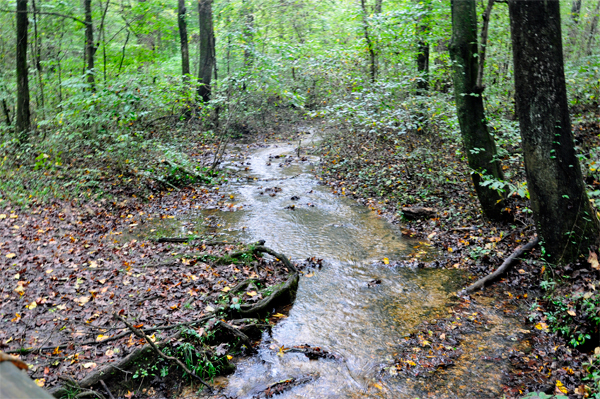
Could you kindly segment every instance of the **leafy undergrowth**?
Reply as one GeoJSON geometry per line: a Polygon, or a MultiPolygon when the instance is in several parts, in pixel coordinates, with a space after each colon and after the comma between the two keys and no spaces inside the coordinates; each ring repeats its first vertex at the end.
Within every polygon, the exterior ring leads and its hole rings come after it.
{"type": "MultiPolygon", "coordinates": [[[[249,253],[240,258],[227,258],[226,253],[241,250],[236,244],[162,243],[146,239],[129,239],[138,228],[158,219],[172,218],[181,212],[206,207],[231,210],[230,203],[217,189],[197,187],[156,193],[147,204],[134,199],[117,202],[100,201],[84,203],[59,202],[31,207],[27,210],[8,206],[0,211],[0,229],[2,236],[0,244],[0,277],[5,283],[0,290],[0,350],[19,354],[31,366],[30,375],[40,385],[50,388],[64,383],[64,378],[69,377],[77,381],[110,363],[115,364],[145,343],[112,317],[117,312],[157,341],[182,328],[189,339],[174,341],[167,348],[173,356],[177,354],[203,377],[209,379],[227,369],[227,357],[243,353],[238,344],[224,347],[210,341],[211,330],[206,317],[226,305],[254,304],[270,294],[270,287],[285,280],[289,271],[280,262],[258,257],[249,253]],[[253,278],[251,283],[234,296],[230,292],[239,282],[253,278]]],[[[112,388],[131,397],[148,397],[158,389],[175,389],[158,380],[170,373],[166,363],[155,360],[141,363],[125,376],[128,383],[112,388]],[[140,393],[139,386],[146,387],[146,395],[140,393]]],[[[181,370],[171,370],[171,376],[181,375],[181,370]]],[[[277,321],[277,315],[261,321],[277,321]]],[[[199,231],[190,231],[190,236],[199,235],[199,231]]]]}
{"type": "MultiPolygon", "coordinates": [[[[444,257],[431,261],[423,258],[424,252],[416,249],[408,260],[392,263],[397,266],[458,268],[468,270],[473,281],[490,273],[520,245],[527,243],[536,234],[530,212],[516,124],[506,122],[503,126],[493,126],[505,174],[505,182],[496,182],[509,196],[508,207],[514,219],[512,223],[493,223],[483,219],[457,133],[377,131],[366,129],[349,132],[334,131],[324,142],[322,178],[336,194],[352,197],[395,223],[401,223],[403,235],[422,239],[445,253],[444,257]],[[402,208],[415,206],[433,208],[436,216],[423,220],[409,220],[403,216],[402,208]]],[[[524,260],[517,263],[494,287],[476,296],[488,297],[515,308],[511,313],[523,323],[529,323],[529,332],[523,336],[519,346],[503,357],[510,360],[510,372],[503,380],[505,398],[518,398],[529,392],[545,392],[546,397],[561,395],[575,398],[600,397],[600,356],[593,351],[598,352],[600,312],[598,262],[594,263],[595,255],[559,270],[542,261],[540,249],[535,249],[524,260]]],[[[391,372],[425,377],[464,361],[464,355],[455,355],[462,350],[455,332],[445,329],[457,320],[449,319],[432,321],[435,325],[421,325],[406,341],[406,351],[401,349],[391,372]],[[450,338],[459,343],[456,347],[448,345],[450,338]]],[[[574,133],[590,198],[599,209],[600,187],[599,163],[600,125],[597,115],[587,114],[578,117],[574,133]]],[[[458,304],[452,311],[461,311],[458,304]]]]}

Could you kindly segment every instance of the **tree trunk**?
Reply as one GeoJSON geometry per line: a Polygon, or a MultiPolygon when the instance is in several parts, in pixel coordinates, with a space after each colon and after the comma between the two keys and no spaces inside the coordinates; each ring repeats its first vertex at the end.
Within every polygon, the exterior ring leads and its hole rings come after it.
{"type": "MultiPolygon", "coordinates": [[[[244,50],[244,66],[248,69],[252,64],[253,53],[252,50],[252,46],[254,34],[254,18],[251,5],[249,0],[243,0],[242,3],[244,24],[243,35],[245,43],[244,50]]],[[[245,88],[245,82],[244,84],[244,90],[245,88]]]]}
{"type": "Polygon", "coordinates": [[[483,79],[487,46],[487,41],[489,28],[489,24],[492,10],[495,0],[488,0],[488,4],[484,13],[482,17],[483,21],[483,25],[481,33],[481,40],[479,52],[478,69],[476,85],[482,93],[485,88],[483,84],[483,79]]]}
{"type": "Polygon", "coordinates": [[[199,81],[198,94],[202,99],[205,103],[210,100],[211,92],[211,76],[213,72],[214,64],[214,43],[215,45],[212,16],[212,0],[198,0],[200,39],[199,75],[199,81]]]}
{"type": "Polygon", "coordinates": [[[484,214],[492,220],[500,220],[505,219],[507,215],[503,212],[504,204],[503,197],[499,192],[481,184],[484,180],[484,176],[503,180],[501,165],[497,158],[496,146],[493,138],[489,132],[485,117],[482,97],[476,86],[478,69],[476,4],[475,0],[452,0],[452,38],[449,48],[453,63],[453,76],[456,107],[462,135],[464,150],[467,156],[474,185],[484,214]]]}
{"type": "Polygon", "coordinates": [[[38,81],[40,93],[40,102],[39,107],[41,111],[42,117],[45,120],[45,104],[44,87],[42,77],[41,52],[41,39],[38,33],[38,18],[39,16],[35,0],[32,0],[33,15],[34,29],[34,50],[32,51],[34,55],[35,65],[37,72],[38,81]]]}
{"type": "Polygon", "coordinates": [[[592,54],[593,43],[595,38],[599,21],[600,15],[600,0],[599,0],[597,4],[593,13],[593,17],[591,22],[586,51],[586,56],[591,56],[592,54]]]}
{"type": "Polygon", "coordinates": [[[365,0],[361,0],[361,4],[363,24],[364,35],[368,50],[369,54],[370,61],[369,66],[369,70],[371,82],[375,82],[376,76],[376,57],[375,52],[371,38],[370,38],[368,18],[368,13],[366,5],[365,0]]]}
{"type": "Polygon", "coordinates": [[[527,179],[534,219],[544,247],[551,263],[570,262],[582,255],[587,255],[589,247],[598,243],[600,234],[600,227],[587,196],[579,163],[575,153],[567,100],[564,72],[559,0],[509,0],[509,9],[514,60],[516,109],[519,118],[527,179]]]}
{"type": "Polygon", "coordinates": [[[86,38],[85,47],[86,71],[87,81],[92,91],[96,90],[95,89],[95,80],[94,59],[95,51],[93,30],[92,11],[91,6],[92,0],[84,0],[85,22],[85,40],[86,38]]]}
{"type": "Polygon", "coordinates": [[[430,29],[429,22],[430,24],[430,15],[429,17],[430,7],[429,2],[424,2],[422,5],[423,9],[421,15],[419,15],[416,28],[418,41],[417,46],[417,56],[416,60],[417,64],[417,70],[419,74],[419,78],[417,82],[417,94],[421,95],[428,91],[429,87],[429,61],[430,49],[428,39],[428,33],[430,29]]]}
{"type": "Polygon", "coordinates": [[[188,78],[185,76],[190,74],[189,50],[188,43],[185,0],[178,0],[178,23],[180,39],[181,54],[182,60],[182,73],[184,81],[188,81],[188,78]]]}
{"type": "Polygon", "coordinates": [[[30,98],[28,76],[27,54],[28,38],[28,27],[27,0],[17,0],[16,7],[17,12],[16,19],[16,36],[17,40],[16,47],[16,62],[17,94],[16,121],[15,127],[21,142],[27,141],[30,128],[30,98]]]}

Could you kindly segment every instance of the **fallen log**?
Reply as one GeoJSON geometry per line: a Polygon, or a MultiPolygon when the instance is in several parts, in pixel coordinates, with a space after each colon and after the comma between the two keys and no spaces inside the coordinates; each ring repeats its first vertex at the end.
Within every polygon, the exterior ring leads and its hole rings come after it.
{"type": "Polygon", "coordinates": [[[436,216],[437,212],[434,208],[420,207],[403,207],[401,210],[404,217],[409,220],[422,219],[427,219],[432,218],[436,216]]]}
{"type": "Polygon", "coordinates": [[[535,236],[535,238],[526,244],[522,246],[517,247],[513,253],[507,258],[497,270],[490,274],[478,280],[474,283],[459,292],[459,295],[464,295],[472,292],[485,286],[485,284],[494,280],[509,270],[515,260],[524,253],[530,250],[536,246],[539,242],[539,238],[535,236]]]}

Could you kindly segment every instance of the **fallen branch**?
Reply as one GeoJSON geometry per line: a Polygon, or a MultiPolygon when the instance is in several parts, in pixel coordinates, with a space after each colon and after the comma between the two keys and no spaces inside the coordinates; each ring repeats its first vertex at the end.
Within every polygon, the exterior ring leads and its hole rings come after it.
{"type": "MultiPolygon", "coordinates": [[[[100,341],[89,341],[80,343],[72,342],[51,346],[18,349],[4,352],[8,353],[28,354],[32,352],[39,351],[59,349],[66,349],[70,344],[81,346],[99,345],[117,340],[128,336],[131,334],[130,330],[117,335],[100,341]]],[[[213,317],[213,313],[193,321],[183,322],[171,325],[148,328],[140,330],[145,333],[168,330],[183,326],[201,323],[213,317]]]]}
{"type": "Polygon", "coordinates": [[[490,274],[478,280],[474,283],[462,290],[459,294],[463,295],[474,291],[483,287],[487,283],[494,280],[507,271],[515,260],[524,253],[530,250],[536,246],[539,242],[539,238],[537,237],[532,240],[526,244],[517,248],[502,264],[497,270],[490,274]]]}
{"type": "Polygon", "coordinates": [[[187,366],[177,358],[175,357],[165,355],[148,336],[136,328],[116,313],[112,314],[115,319],[119,320],[125,324],[135,335],[146,340],[146,341],[159,356],[166,360],[177,363],[185,372],[193,377],[197,380],[203,385],[207,388],[209,393],[212,393],[212,388],[203,380],[193,372],[187,368],[187,366]]]}

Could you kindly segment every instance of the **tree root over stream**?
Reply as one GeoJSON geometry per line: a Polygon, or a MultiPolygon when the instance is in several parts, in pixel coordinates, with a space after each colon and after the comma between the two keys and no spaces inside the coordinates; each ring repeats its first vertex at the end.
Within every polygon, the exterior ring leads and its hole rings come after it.
{"type": "MultiPolygon", "coordinates": [[[[85,395],[101,397],[100,391],[106,392],[112,397],[108,385],[114,391],[123,390],[129,376],[142,367],[147,367],[158,362],[167,362],[178,367],[179,372],[188,375],[211,390],[204,377],[177,358],[176,348],[195,338],[194,353],[207,359],[220,359],[220,373],[232,372],[235,367],[229,362],[230,356],[226,356],[230,349],[250,353],[254,351],[253,340],[260,339],[263,328],[270,328],[270,324],[262,324],[258,318],[263,317],[278,307],[294,303],[299,280],[299,272],[286,256],[264,246],[264,240],[239,253],[269,254],[277,258],[289,272],[286,280],[267,289],[268,295],[254,304],[241,304],[234,299],[236,293],[245,289],[250,284],[254,283],[256,279],[248,279],[241,282],[229,292],[229,304],[217,307],[214,311],[196,320],[169,326],[141,329],[136,327],[119,314],[115,313],[114,318],[125,324],[130,331],[118,335],[98,342],[85,342],[89,346],[95,345],[134,335],[144,340],[146,344],[134,348],[128,355],[113,363],[108,363],[88,375],[80,381],[76,381],[69,377],[61,377],[66,383],[51,390],[51,394],[59,398],[78,392],[85,395]],[[175,333],[154,342],[154,338],[146,335],[154,331],[164,331],[178,327],[183,328],[175,333]]],[[[46,348],[32,348],[28,351],[43,350],[46,348]]],[[[239,254],[235,253],[227,256],[234,257],[239,254]]]]}

